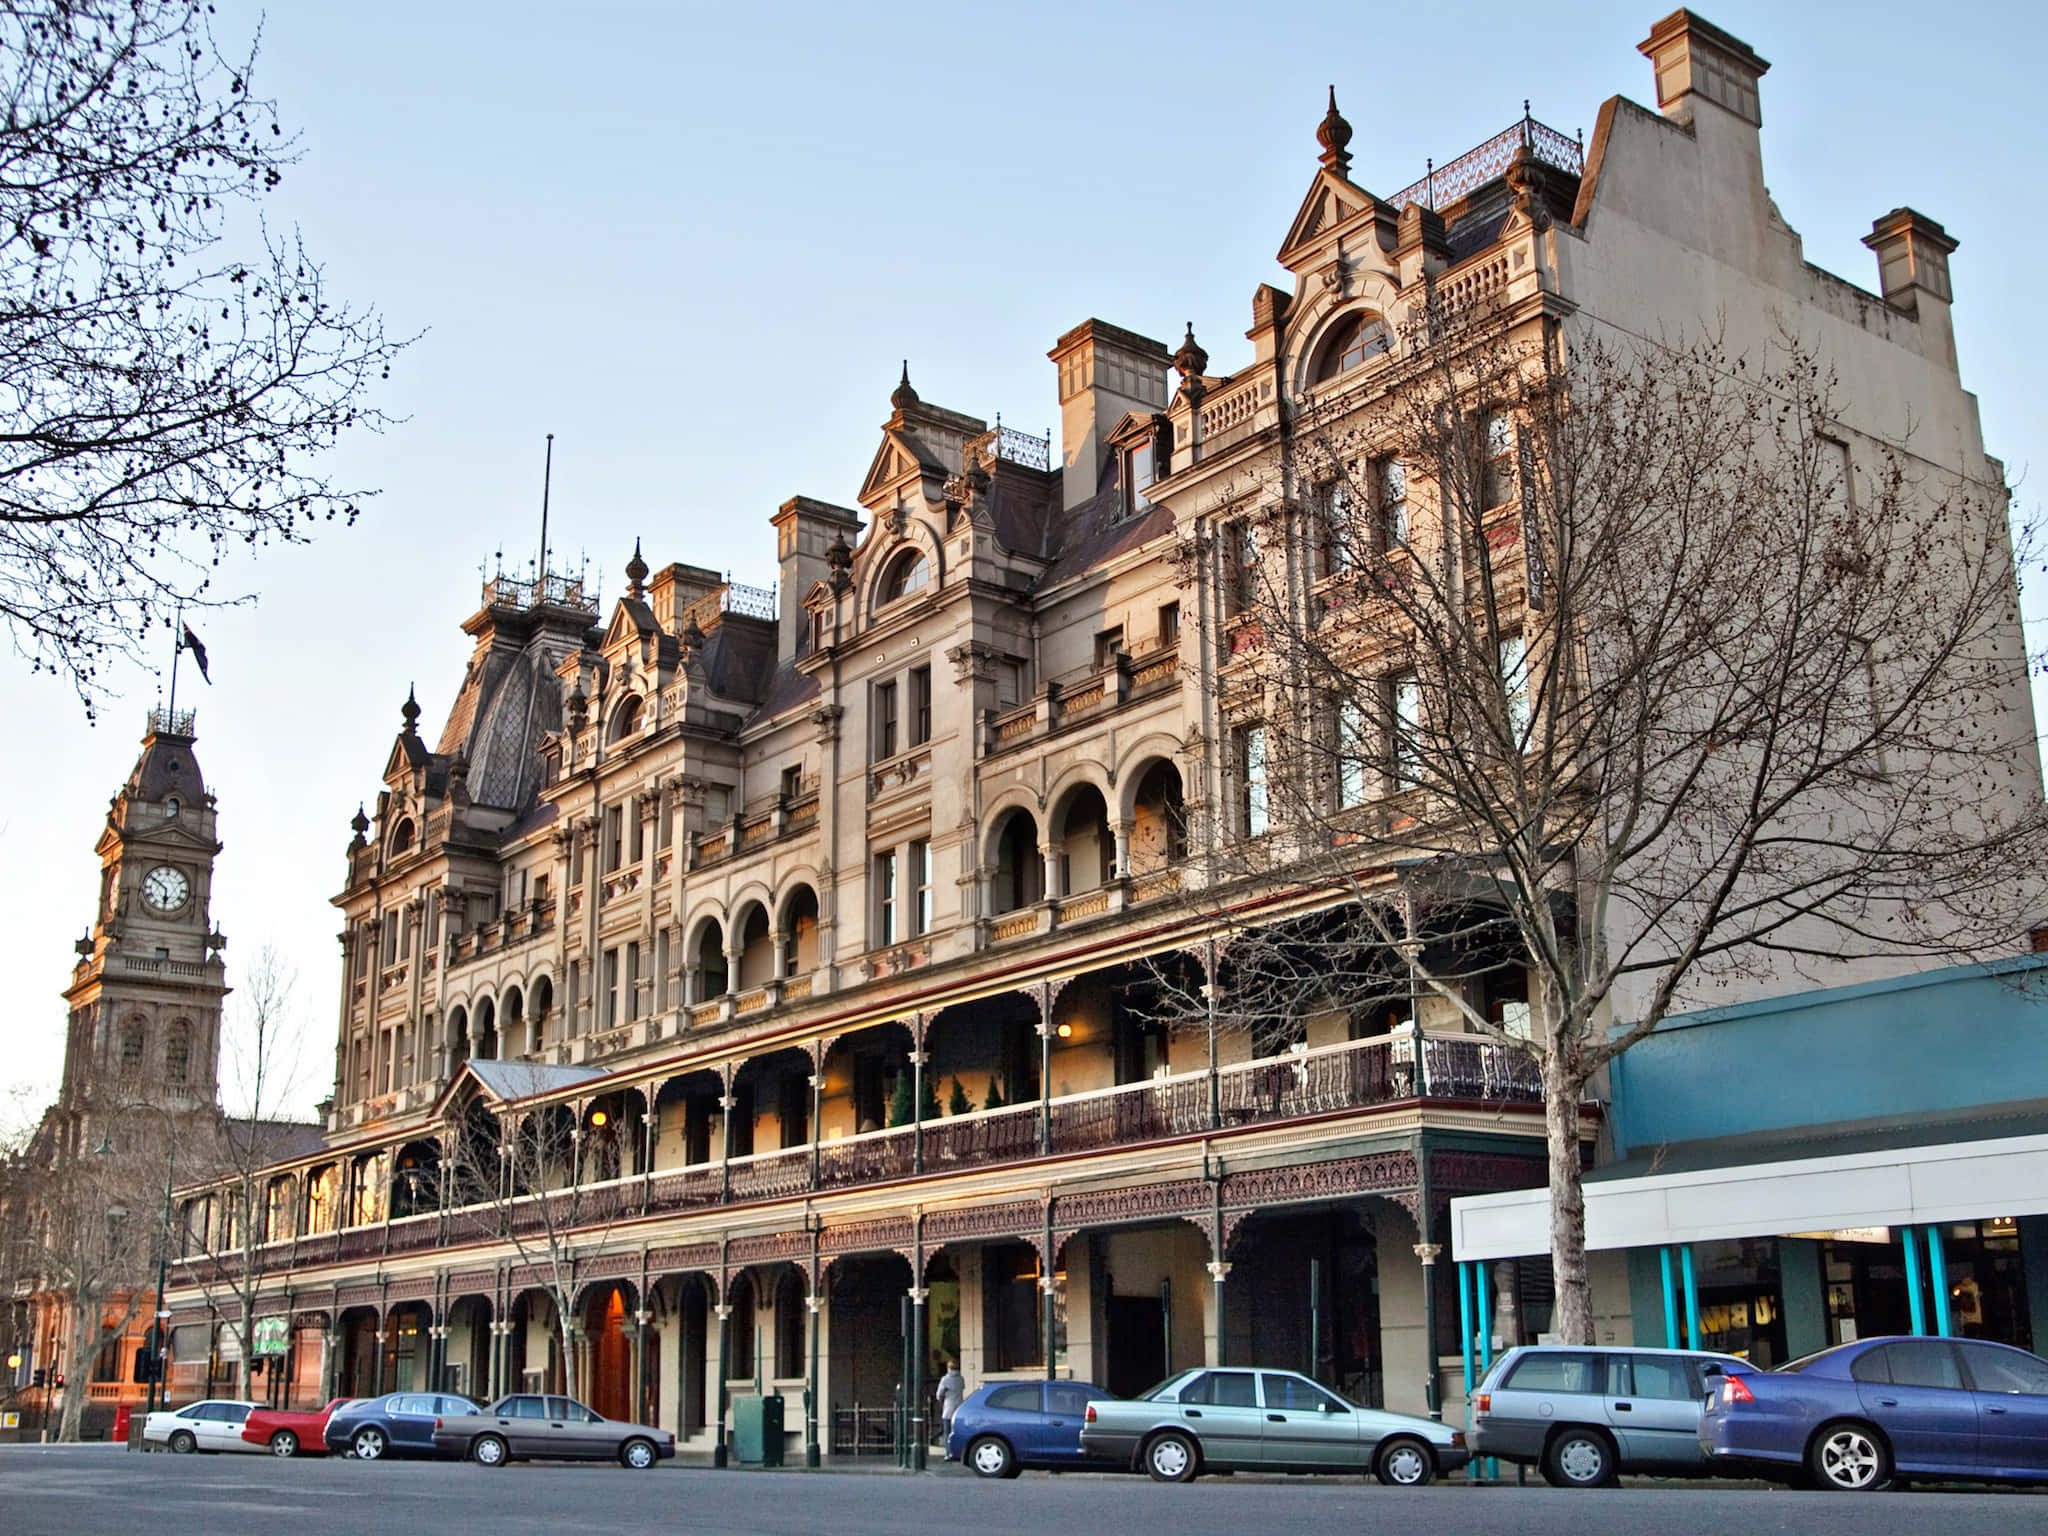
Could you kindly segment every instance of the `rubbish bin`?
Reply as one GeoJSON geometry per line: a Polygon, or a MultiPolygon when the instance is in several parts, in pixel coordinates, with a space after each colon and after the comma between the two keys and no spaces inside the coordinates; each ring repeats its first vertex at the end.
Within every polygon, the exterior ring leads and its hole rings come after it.
{"type": "Polygon", "coordinates": [[[132,1446],[130,1431],[131,1419],[131,1407],[125,1403],[117,1406],[110,1438],[113,1442],[132,1446]]]}
{"type": "Polygon", "coordinates": [[[769,1468],[781,1468],[784,1464],[784,1404],[780,1395],[738,1397],[733,1403],[733,1458],[743,1465],[756,1465],[769,1468]]]}

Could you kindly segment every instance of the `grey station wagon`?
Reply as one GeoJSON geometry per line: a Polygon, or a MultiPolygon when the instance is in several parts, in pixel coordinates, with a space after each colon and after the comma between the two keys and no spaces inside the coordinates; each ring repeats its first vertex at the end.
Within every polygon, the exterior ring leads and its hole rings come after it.
{"type": "Polygon", "coordinates": [[[1504,1353],[1475,1390],[1470,1405],[1468,1444],[1472,1455],[1537,1466],[1552,1486],[1595,1487],[1611,1483],[1621,1471],[1700,1476],[1711,1475],[1698,1445],[1698,1429],[1706,1396],[1720,1375],[1752,1374],[1756,1368],[1738,1357],[1703,1352],[1609,1347],[1523,1346],[1504,1353]]]}

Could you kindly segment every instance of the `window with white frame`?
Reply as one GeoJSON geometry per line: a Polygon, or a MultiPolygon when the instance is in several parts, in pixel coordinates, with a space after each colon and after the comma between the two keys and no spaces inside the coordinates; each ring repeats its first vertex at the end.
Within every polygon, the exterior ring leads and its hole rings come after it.
{"type": "Polygon", "coordinates": [[[910,843],[908,850],[911,905],[911,933],[916,936],[928,933],[933,926],[934,904],[930,845],[925,839],[910,843]]]}
{"type": "Polygon", "coordinates": [[[899,873],[897,853],[891,850],[876,854],[874,863],[876,892],[877,946],[896,944],[899,932],[898,911],[899,887],[899,873]]]}
{"type": "Polygon", "coordinates": [[[1506,710],[1506,723],[1517,746],[1526,746],[1532,717],[1530,673],[1526,642],[1523,635],[1518,632],[1503,636],[1499,643],[1499,670],[1506,710]]]}
{"type": "Polygon", "coordinates": [[[1125,450],[1123,456],[1126,515],[1132,515],[1147,510],[1151,505],[1147,492],[1156,478],[1154,448],[1150,437],[1125,450]]]}
{"type": "Polygon", "coordinates": [[[1421,782],[1423,767],[1420,737],[1422,725],[1422,695],[1419,677],[1412,671],[1393,673],[1385,683],[1390,748],[1389,759],[1395,789],[1411,788],[1421,782]]]}
{"type": "Polygon", "coordinates": [[[1372,746],[1370,713],[1354,699],[1346,698],[1339,701],[1336,713],[1337,792],[1339,808],[1348,808],[1364,803],[1368,792],[1368,770],[1372,746]]]}
{"type": "Polygon", "coordinates": [[[1483,507],[1490,509],[1508,502],[1515,496],[1515,436],[1512,418],[1505,411],[1492,411],[1482,416],[1480,421],[1482,462],[1481,485],[1483,507]]]}
{"type": "Polygon", "coordinates": [[[1323,518],[1320,543],[1319,576],[1340,576],[1350,571],[1354,563],[1354,540],[1357,535],[1356,500],[1348,479],[1339,478],[1323,486],[1319,499],[1323,518]]]}
{"type": "Polygon", "coordinates": [[[608,1028],[618,1021],[621,960],[620,950],[615,947],[604,951],[602,963],[603,969],[602,1027],[608,1028]]]}
{"type": "Polygon", "coordinates": [[[1267,728],[1261,723],[1240,727],[1236,733],[1237,765],[1241,783],[1240,833],[1248,837],[1262,837],[1270,828],[1267,728]]]}

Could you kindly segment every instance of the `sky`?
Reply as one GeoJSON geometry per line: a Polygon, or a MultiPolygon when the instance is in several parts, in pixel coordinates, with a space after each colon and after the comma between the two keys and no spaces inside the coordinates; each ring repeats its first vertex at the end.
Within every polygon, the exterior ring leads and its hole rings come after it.
{"type": "MultiPolygon", "coordinates": [[[[228,583],[254,600],[198,620],[213,684],[182,672],[179,703],[197,708],[198,758],[220,805],[213,920],[227,935],[230,978],[267,944],[295,968],[301,1111],[330,1090],[339,969],[336,910],[351,815],[373,796],[410,685],[435,736],[462,676],[483,569],[523,570],[537,550],[545,434],[555,434],[549,546],[617,596],[636,537],[654,566],[684,559],[765,587],[775,578],[771,515],[792,494],[852,504],[904,359],[925,400],[1038,433],[1058,420],[1051,343],[1091,315],[1176,345],[1190,319],[1220,373],[1247,361],[1250,305],[1316,167],[1315,133],[1331,83],[1354,130],[1352,178],[1386,196],[1532,111],[1555,128],[1589,133],[1610,95],[1655,105],[1650,65],[1635,49],[1667,5],[1361,4],[853,5],[300,0],[275,12],[219,0],[216,30],[229,42],[263,29],[256,92],[275,98],[304,152],[265,209],[273,227],[297,226],[335,291],[416,340],[377,399],[400,423],[343,445],[327,464],[336,482],[376,490],[357,526],[235,568],[228,583]]],[[[1981,397],[1986,441],[2030,507],[2048,470],[2048,399],[2039,387],[2048,316],[2033,287],[2044,229],[2037,115],[2048,6],[1952,4],[1933,27],[1924,5],[1716,0],[1701,11],[1773,62],[1761,86],[1766,181],[1812,262],[1873,289],[1876,262],[1859,240],[1887,209],[1915,206],[1962,242],[1952,262],[1962,380],[1981,397]]],[[[59,1076],[72,943],[90,927],[105,806],[129,773],[162,676],[131,669],[94,726],[71,694],[0,653],[0,950],[11,985],[0,1036],[17,1096],[46,1100],[59,1076]]]]}

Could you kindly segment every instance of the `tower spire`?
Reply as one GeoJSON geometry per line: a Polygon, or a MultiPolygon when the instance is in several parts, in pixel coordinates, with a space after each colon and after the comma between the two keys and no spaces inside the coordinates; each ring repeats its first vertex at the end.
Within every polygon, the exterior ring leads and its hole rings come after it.
{"type": "Polygon", "coordinates": [[[1320,163],[1340,176],[1347,176],[1351,160],[1347,147],[1353,135],[1353,129],[1346,119],[1339,113],[1332,84],[1329,89],[1327,113],[1318,128],[1316,136],[1322,148],[1320,163]]]}

